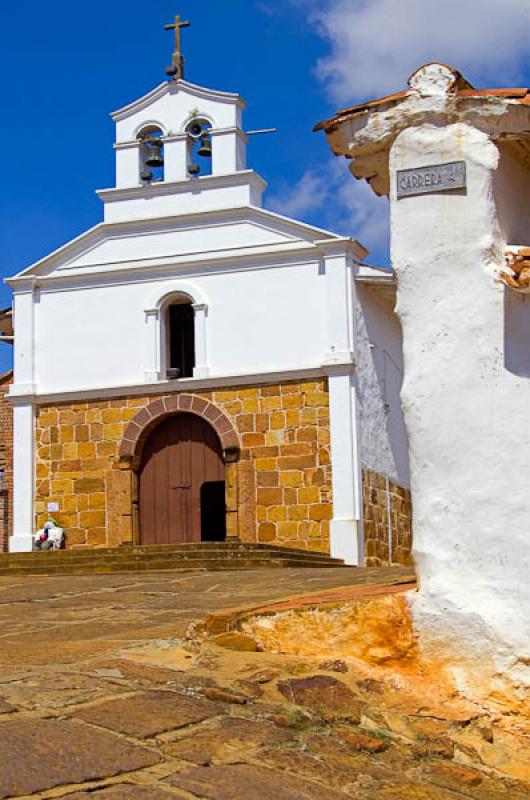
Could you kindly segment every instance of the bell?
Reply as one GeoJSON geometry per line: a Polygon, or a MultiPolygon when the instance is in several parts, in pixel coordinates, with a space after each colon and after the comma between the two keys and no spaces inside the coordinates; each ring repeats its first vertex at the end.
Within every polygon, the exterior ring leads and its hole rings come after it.
{"type": "Polygon", "coordinates": [[[198,155],[203,157],[210,158],[212,157],[212,149],[211,138],[207,133],[203,133],[201,137],[201,143],[198,151],[198,155]]]}
{"type": "Polygon", "coordinates": [[[145,164],[150,167],[161,167],[164,165],[164,161],[162,151],[162,144],[156,140],[152,141],[147,145],[148,149],[147,156],[145,160],[145,164]]]}

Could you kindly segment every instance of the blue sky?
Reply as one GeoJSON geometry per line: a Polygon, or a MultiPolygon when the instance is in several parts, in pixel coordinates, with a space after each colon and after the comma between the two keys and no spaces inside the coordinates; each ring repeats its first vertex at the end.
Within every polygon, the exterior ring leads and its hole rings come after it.
{"type": "MultiPolygon", "coordinates": [[[[8,3],[2,12],[0,67],[3,78],[3,125],[2,191],[0,197],[0,276],[10,276],[101,220],[101,205],[93,190],[114,185],[113,127],[108,113],[142,95],[162,81],[172,48],[172,35],[162,29],[177,11],[193,22],[183,33],[188,80],[213,88],[239,92],[247,99],[246,129],[277,126],[278,134],[254,138],[249,149],[249,162],[269,183],[267,207],[360,239],[371,251],[370,261],[382,264],[387,258],[387,205],[349,175],[346,161],[332,158],[322,135],[312,134],[312,125],[347,104],[403,87],[412,68],[434,58],[455,64],[477,85],[530,85],[530,71],[525,36],[530,29],[530,3],[526,0],[348,0],[159,0],[148,4],[134,0],[94,0],[89,4],[28,0],[23,4],[8,3]]],[[[10,347],[0,344],[0,371],[9,367],[10,347]]],[[[9,290],[0,288],[0,305],[10,304],[9,290]]]]}

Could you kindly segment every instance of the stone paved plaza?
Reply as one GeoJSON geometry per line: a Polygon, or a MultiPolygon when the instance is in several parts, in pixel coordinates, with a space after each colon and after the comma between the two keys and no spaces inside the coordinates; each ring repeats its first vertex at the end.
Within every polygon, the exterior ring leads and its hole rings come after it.
{"type": "Polygon", "coordinates": [[[129,575],[0,579],[0,613],[1,627],[0,728],[2,743],[0,766],[0,798],[56,798],[106,800],[168,800],[179,797],[218,800],[338,800],[346,798],[447,800],[465,797],[521,800],[529,796],[522,784],[492,778],[449,760],[452,746],[443,735],[444,720],[421,719],[415,748],[361,727],[363,707],[378,705],[378,682],[363,680],[345,665],[242,650],[228,650],[207,639],[200,645],[188,638],[209,612],[357,582],[384,582],[387,571],[345,569],[292,569],[239,572],[154,573],[129,575]]]}

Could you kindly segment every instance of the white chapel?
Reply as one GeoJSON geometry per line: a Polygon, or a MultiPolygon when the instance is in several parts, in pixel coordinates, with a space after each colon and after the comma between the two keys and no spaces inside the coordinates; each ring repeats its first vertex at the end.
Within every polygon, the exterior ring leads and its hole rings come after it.
{"type": "Polygon", "coordinates": [[[243,99],[239,95],[197,86],[184,79],[177,17],[177,45],[170,77],[143,97],[114,112],[116,185],[97,192],[103,204],[102,222],[7,281],[14,293],[14,374],[6,399],[14,409],[13,514],[7,541],[10,552],[30,551],[33,532],[51,516],[64,528],[66,548],[93,548],[235,539],[331,553],[351,564],[408,563],[411,545],[407,439],[399,400],[402,372],[401,330],[394,312],[395,288],[392,272],[363,265],[367,252],[357,241],[276,214],[262,207],[266,182],[247,165],[243,99]]]}

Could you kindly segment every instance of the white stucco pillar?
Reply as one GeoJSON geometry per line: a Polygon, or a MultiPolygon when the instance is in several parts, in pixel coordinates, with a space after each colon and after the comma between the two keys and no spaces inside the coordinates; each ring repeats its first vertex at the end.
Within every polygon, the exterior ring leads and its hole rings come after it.
{"type": "Polygon", "coordinates": [[[114,145],[116,156],[116,188],[126,188],[140,185],[140,142],[137,140],[134,141],[121,143],[114,145]]]}
{"type": "Polygon", "coordinates": [[[247,135],[242,131],[237,128],[211,130],[212,148],[212,174],[217,175],[227,174],[246,169],[246,146],[248,139],[247,135]]]}
{"type": "Polygon", "coordinates": [[[330,525],[330,549],[332,557],[344,559],[345,563],[352,565],[362,565],[364,557],[364,542],[362,524],[362,479],[360,457],[357,399],[352,364],[341,367],[329,368],[328,375],[330,411],[331,454],[333,501],[333,518],[330,525]]]}
{"type": "Polygon", "coordinates": [[[207,338],[206,321],[208,308],[207,304],[201,303],[192,305],[195,317],[195,366],[193,372],[193,376],[199,378],[207,377],[209,373],[209,369],[207,359],[207,338]]]}
{"type": "Polygon", "coordinates": [[[188,178],[188,137],[186,133],[166,137],[163,139],[164,145],[164,182],[174,182],[184,180],[188,178]]]}
{"type": "Polygon", "coordinates": [[[345,244],[344,240],[333,240],[318,243],[325,253],[323,265],[325,274],[326,312],[326,351],[324,355],[324,364],[333,364],[351,362],[353,357],[352,353],[353,331],[352,305],[353,293],[353,262],[345,244]]]}
{"type": "Polygon", "coordinates": [[[14,438],[13,485],[13,533],[9,540],[9,552],[30,552],[32,548],[32,535],[34,527],[35,471],[35,411],[33,403],[17,400],[14,405],[13,434],[14,438]]]}
{"type": "Polygon", "coordinates": [[[159,324],[160,312],[158,308],[151,308],[144,311],[145,315],[146,334],[145,339],[145,361],[144,380],[148,383],[153,383],[159,380],[161,366],[160,363],[160,342],[161,336],[159,328],[159,324]]]}

